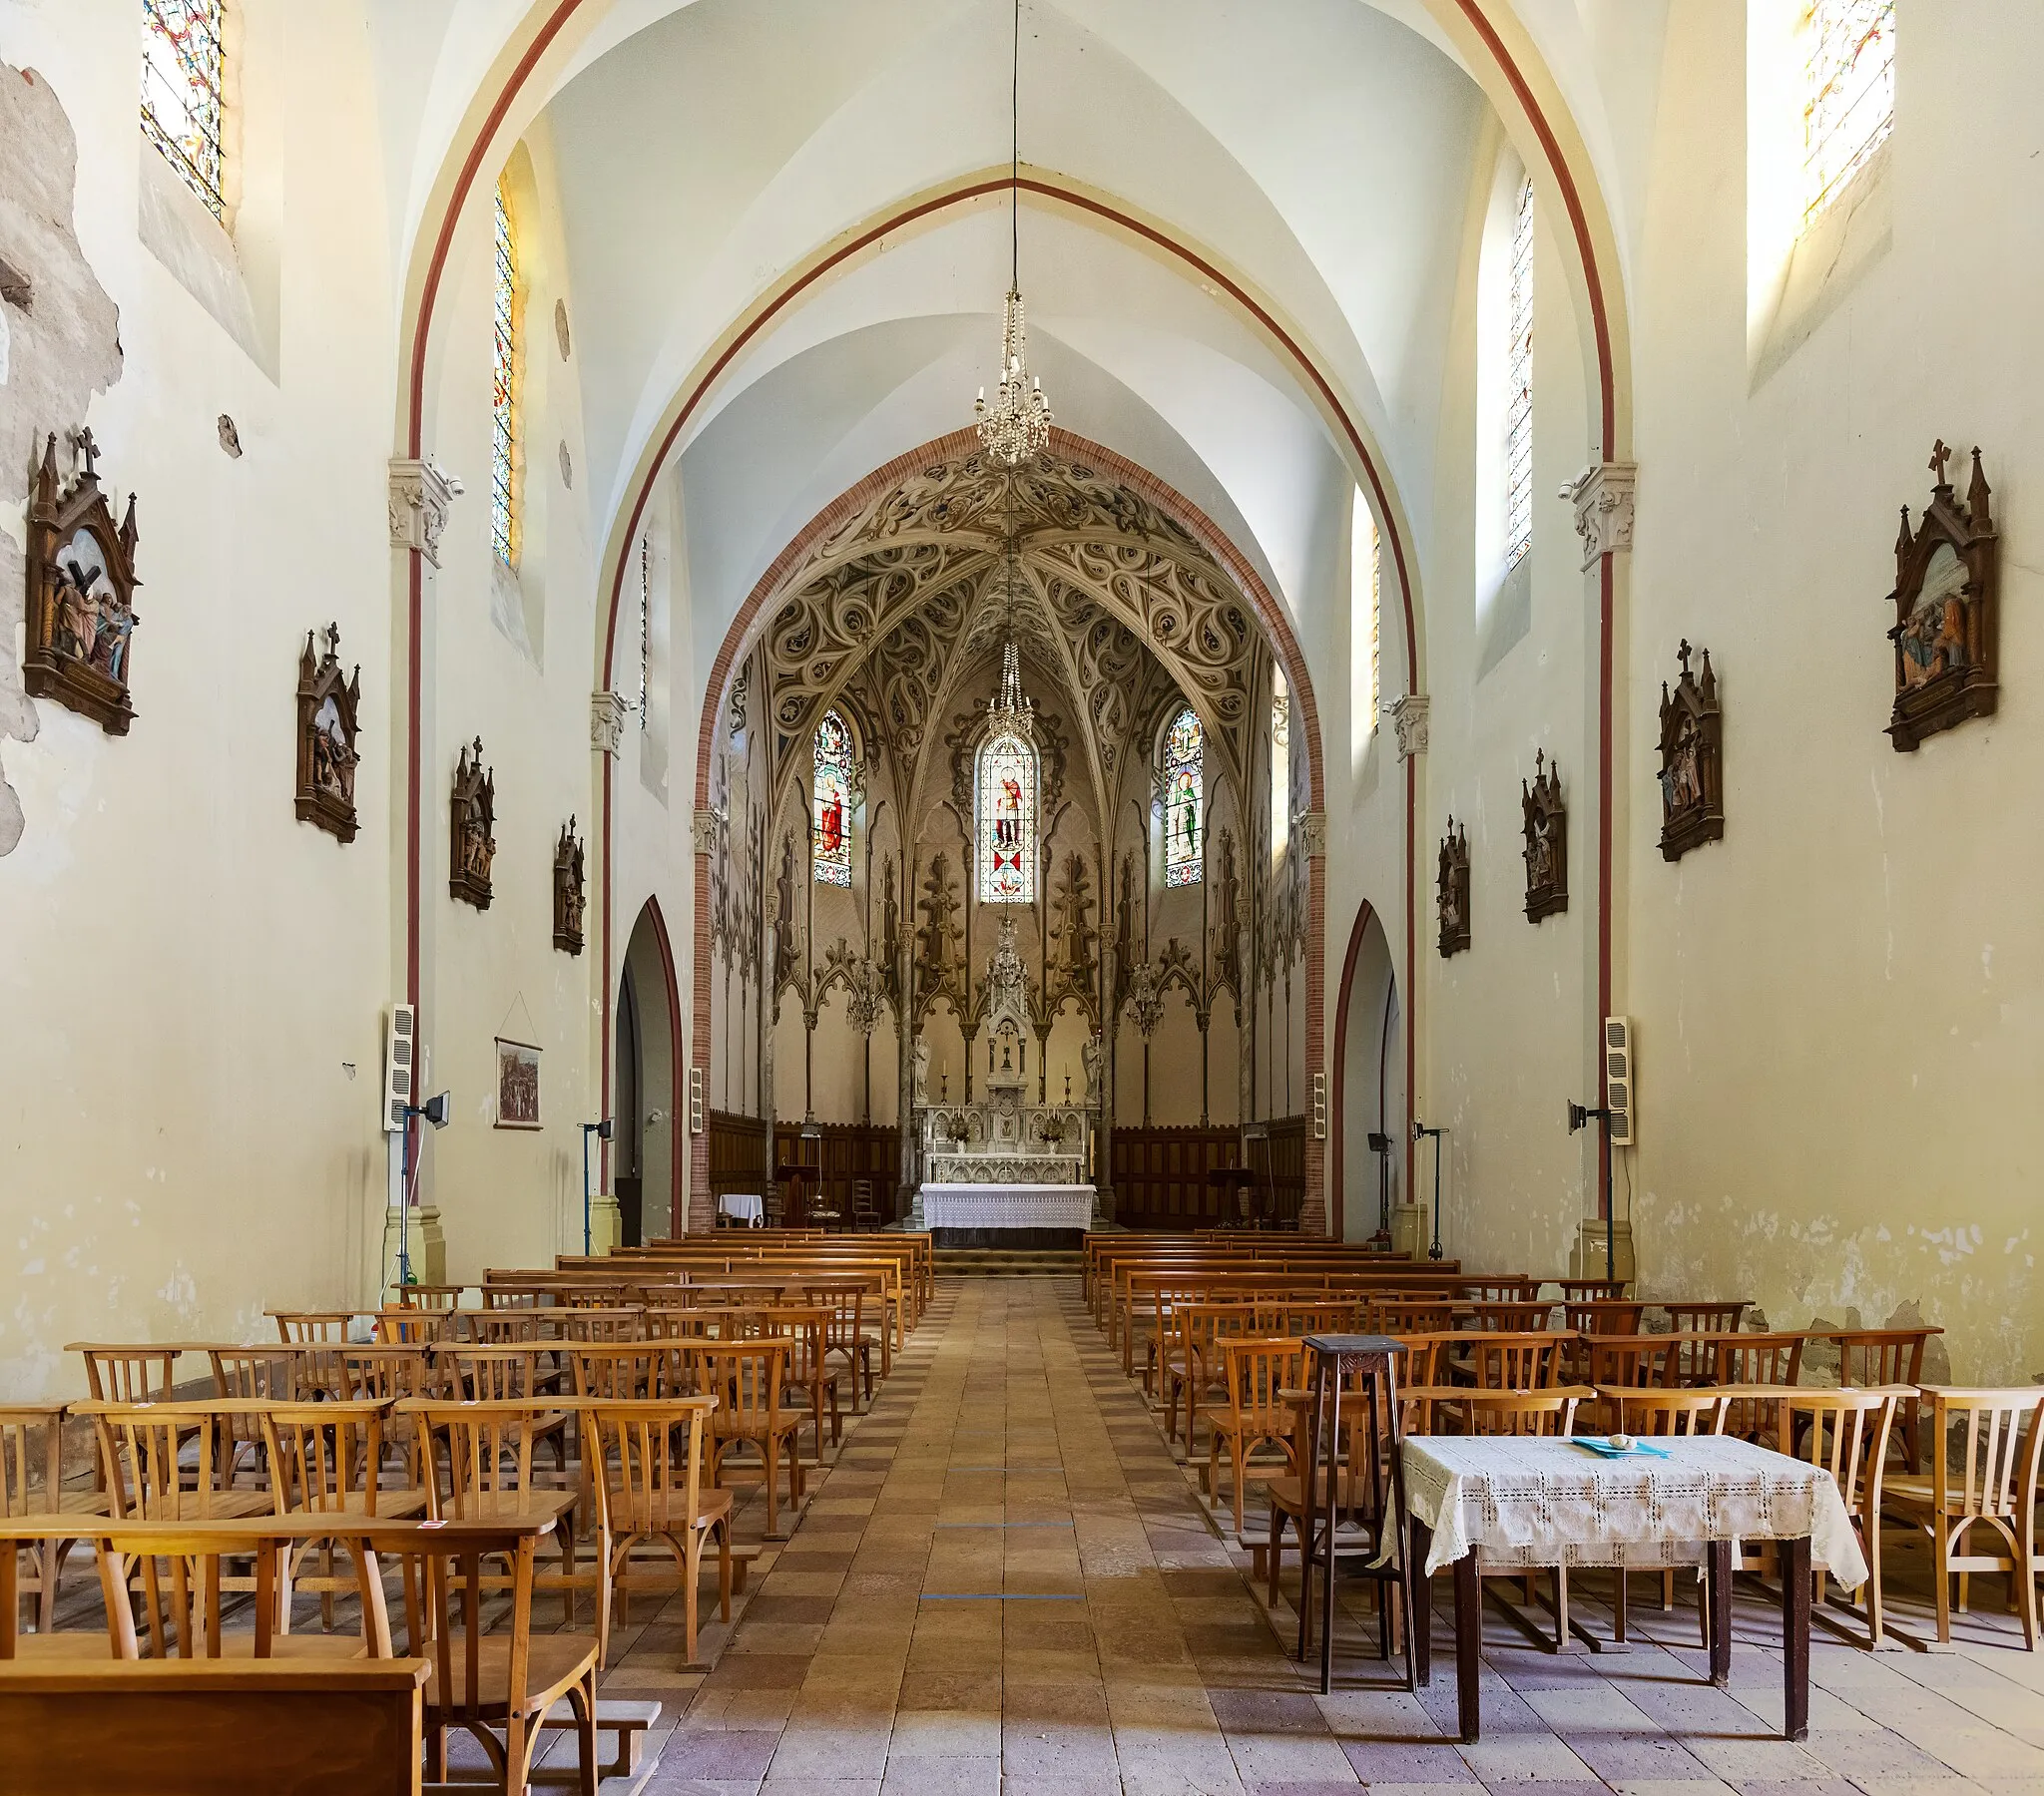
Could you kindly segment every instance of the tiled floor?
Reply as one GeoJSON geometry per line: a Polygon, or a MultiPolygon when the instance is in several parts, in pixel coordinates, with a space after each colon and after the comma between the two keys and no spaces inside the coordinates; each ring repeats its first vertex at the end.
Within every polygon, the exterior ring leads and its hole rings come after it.
{"type": "Polygon", "coordinates": [[[1771,1736],[1781,1677],[1768,1604],[1743,1595],[1731,1690],[1704,1683],[1692,1606],[1645,1622],[1677,1646],[1641,1642],[1630,1654],[1559,1658],[1521,1644],[1494,1614],[1487,1625],[1484,1740],[1466,1749],[1443,1737],[1455,1697],[1452,1662],[1415,1698],[1374,1658],[1348,1657],[1324,1698],[1283,1652],[1291,1611],[1272,1617],[1078,1300],[1076,1279],[944,1279],[937,1305],[842,1452],[794,1537],[771,1563],[712,1672],[679,1675],[675,1631],[662,1616],[613,1661],[610,1694],[654,1691],[688,1705],[647,1787],[670,1796],[783,1791],[1072,1796],[1252,1791],[1269,1796],[1325,1796],[1362,1785],[1395,1796],[1539,1781],[1542,1796],[1613,1790],[1636,1796],[1714,1796],[1728,1789],[1801,1796],[2044,1792],[2044,1656],[2008,1649],[2006,1620],[1974,1618],[1958,1651],[1871,1653],[1818,1637],[1810,1739],[1801,1746],[1771,1736]]]}

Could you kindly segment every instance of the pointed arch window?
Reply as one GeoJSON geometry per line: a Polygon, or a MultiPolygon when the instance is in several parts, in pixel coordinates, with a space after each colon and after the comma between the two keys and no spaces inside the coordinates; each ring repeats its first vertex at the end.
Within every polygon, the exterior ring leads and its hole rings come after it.
{"type": "Polygon", "coordinates": [[[1205,832],[1204,793],[1204,741],[1202,723],[1191,707],[1184,708],[1173,722],[1165,740],[1164,776],[1165,882],[1168,888],[1196,884],[1202,879],[1205,832]]]}
{"type": "Polygon", "coordinates": [[[1035,894],[1038,762],[1033,747],[1018,734],[1005,732],[991,736],[980,751],[977,787],[978,886],[981,903],[1033,903],[1035,894]]]}
{"type": "Polygon", "coordinates": [[[1505,568],[1514,568],[1530,551],[1532,535],[1532,407],[1534,205],[1533,186],[1529,176],[1520,186],[1514,215],[1509,277],[1505,476],[1506,520],[1505,568]]]}
{"type": "Polygon", "coordinates": [[[1895,0],[1810,0],[1805,18],[1806,58],[1804,69],[1804,224],[1814,219],[1890,135],[1894,117],[1895,0]]]}
{"type": "Polygon", "coordinates": [[[812,868],[815,882],[847,887],[851,884],[851,833],[853,804],[853,752],[851,735],[840,714],[833,710],[819,723],[814,741],[813,782],[812,868]]]}
{"type": "Polygon", "coordinates": [[[491,500],[492,543],[497,559],[508,568],[516,566],[518,546],[519,335],[521,302],[516,238],[504,181],[500,176],[494,197],[493,415],[491,500]]]}
{"type": "Polygon", "coordinates": [[[1288,742],[1289,706],[1288,685],[1281,669],[1275,669],[1271,720],[1271,848],[1274,868],[1281,858],[1288,843],[1290,791],[1289,747],[1288,742]]]}
{"type": "Polygon", "coordinates": [[[143,132],[219,221],[226,222],[225,86],[228,66],[224,46],[223,0],[143,0],[144,60],[141,110],[143,132]]]}

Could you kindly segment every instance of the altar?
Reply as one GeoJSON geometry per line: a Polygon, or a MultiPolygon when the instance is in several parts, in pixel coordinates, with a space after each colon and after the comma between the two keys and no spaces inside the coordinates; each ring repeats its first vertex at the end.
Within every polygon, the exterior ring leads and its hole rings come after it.
{"type": "Polygon", "coordinates": [[[988,968],[982,1021],[986,1067],[979,1095],[956,1104],[928,1099],[925,1066],[918,1060],[915,1109],[919,1181],[910,1225],[932,1231],[939,1246],[1076,1248],[1094,1220],[1095,1186],[1090,1181],[1093,1102],[1097,1101],[1097,1056],[1088,1052],[1088,1095],[1050,1103],[1041,1069],[1030,1068],[1030,1042],[1035,1033],[1012,921],[1006,921],[988,968]]]}

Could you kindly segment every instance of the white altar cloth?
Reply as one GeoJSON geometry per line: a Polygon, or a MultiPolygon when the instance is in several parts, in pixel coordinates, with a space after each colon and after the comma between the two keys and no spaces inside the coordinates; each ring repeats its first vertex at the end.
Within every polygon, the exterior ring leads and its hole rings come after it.
{"type": "Polygon", "coordinates": [[[925,1228],[1049,1228],[1085,1230],[1091,1225],[1095,1194],[1092,1184],[1006,1184],[998,1185],[924,1182],[920,1190],[925,1228]]]}

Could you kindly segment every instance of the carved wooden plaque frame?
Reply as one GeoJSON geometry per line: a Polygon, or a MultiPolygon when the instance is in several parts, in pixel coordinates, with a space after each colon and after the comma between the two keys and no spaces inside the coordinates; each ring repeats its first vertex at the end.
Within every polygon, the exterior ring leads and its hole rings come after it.
{"type": "Polygon", "coordinates": [[[576,818],[571,815],[556,844],[553,871],[553,944],[559,950],[578,957],[584,949],[584,919],[586,906],[585,849],[576,832],[576,818]]]}
{"type": "Polygon", "coordinates": [[[324,654],[315,654],[316,631],[308,631],[300,660],[297,691],[296,816],[334,835],[343,844],[352,840],[359,826],[354,801],[358,753],[359,665],[350,679],[342,679],[337,625],[327,626],[324,654]]]}
{"type": "Polygon", "coordinates": [[[1896,546],[1896,588],[1889,597],[1895,619],[1887,634],[1894,645],[1895,687],[1888,733],[1897,752],[1912,752],[1923,739],[1970,718],[1991,715],[1998,705],[1998,533],[1991,515],[1991,497],[1977,445],[1971,452],[1971,476],[1965,500],[1956,499],[1944,471],[1952,453],[1938,440],[1928,462],[1934,478],[1931,499],[1913,533],[1906,505],[1896,546]]]}
{"type": "Polygon", "coordinates": [[[1471,947],[1470,892],[1470,870],[1466,831],[1451,815],[1439,849],[1437,879],[1437,902],[1439,921],[1438,952],[1444,959],[1471,947]]]}
{"type": "Polygon", "coordinates": [[[50,434],[29,497],[25,652],[22,664],[24,689],[33,696],[50,698],[94,720],[110,735],[127,735],[135,715],[130,693],[132,635],[139,622],[132,600],[141,583],[134,574],[134,553],[138,540],[135,497],[131,494],[124,519],[118,528],[97,476],[98,449],[89,427],[74,435],[82,467],[68,487],[59,486],[55,433],[50,434]]]}
{"type": "Polygon", "coordinates": [[[484,769],[479,735],[471,746],[462,747],[453,783],[450,805],[450,895],[483,911],[489,908],[492,896],[491,870],[496,846],[494,839],[494,769],[484,769]]]}
{"type": "Polygon", "coordinates": [[[1722,839],[1724,828],[1722,757],[1722,718],[1716,678],[1708,651],[1701,651],[1701,677],[1691,669],[1692,647],[1685,638],[1680,646],[1681,673],[1673,691],[1664,680],[1660,714],[1661,783],[1664,821],[1659,843],[1664,859],[1673,862],[1704,842],[1722,839]]]}
{"type": "Polygon", "coordinates": [[[1551,915],[1565,913],[1568,907],[1567,868],[1567,809],[1557,766],[1544,762],[1544,750],[1536,753],[1536,773],[1530,785],[1522,779],[1522,800],[1526,878],[1525,916],[1536,923],[1551,915]]]}

